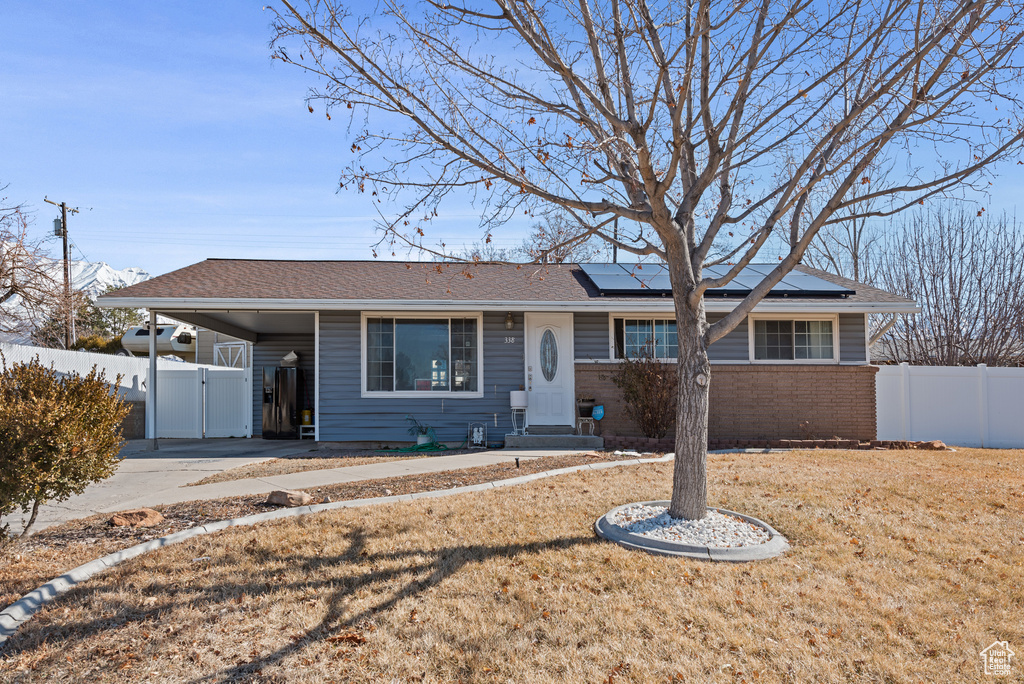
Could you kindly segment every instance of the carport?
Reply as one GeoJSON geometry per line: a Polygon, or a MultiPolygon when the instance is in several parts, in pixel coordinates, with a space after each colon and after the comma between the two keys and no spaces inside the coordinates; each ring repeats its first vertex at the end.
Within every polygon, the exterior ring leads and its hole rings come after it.
{"type": "MultiPolygon", "coordinates": [[[[246,371],[246,381],[250,389],[246,408],[250,413],[250,436],[261,434],[261,384],[260,367],[280,365],[281,357],[294,350],[299,356],[299,367],[303,369],[307,380],[307,401],[314,409],[314,421],[319,409],[318,402],[318,313],[314,311],[282,311],[240,307],[238,302],[233,302],[231,308],[221,308],[209,300],[178,300],[174,302],[164,302],[165,306],[153,306],[152,298],[132,297],[119,297],[115,294],[102,297],[98,303],[105,308],[121,307],[146,308],[149,316],[150,328],[155,330],[157,315],[244,340],[249,347],[251,363],[246,371]]],[[[155,350],[156,336],[150,336],[149,387],[146,393],[146,437],[155,443],[160,412],[155,350]]],[[[320,438],[315,424],[314,438],[320,438]]]]}

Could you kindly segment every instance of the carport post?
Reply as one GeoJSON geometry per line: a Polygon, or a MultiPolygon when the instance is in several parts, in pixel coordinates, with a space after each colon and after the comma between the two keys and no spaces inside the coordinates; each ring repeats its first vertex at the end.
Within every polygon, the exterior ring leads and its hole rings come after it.
{"type": "Polygon", "coordinates": [[[157,334],[156,311],[149,309],[149,366],[146,399],[146,436],[150,441],[151,450],[158,450],[156,430],[157,424],[157,347],[156,342],[157,334]]]}

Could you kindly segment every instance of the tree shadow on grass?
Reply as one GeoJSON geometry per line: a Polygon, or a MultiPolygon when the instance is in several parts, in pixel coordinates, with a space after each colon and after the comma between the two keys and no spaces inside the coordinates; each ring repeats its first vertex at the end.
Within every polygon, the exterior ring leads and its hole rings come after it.
{"type": "MultiPolygon", "coordinates": [[[[329,556],[285,553],[266,547],[233,549],[225,555],[225,568],[232,565],[232,554],[247,553],[257,556],[245,561],[256,566],[252,570],[234,571],[238,579],[201,586],[183,586],[164,578],[147,585],[144,591],[148,596],[171,597],[188,592],[189,596],[148,609],[125,603],[103,616],[84,621],[62,623],[55,634],[45,627],[30,628],[20,639],[17,635],[7,644],[16,652],[29,651],[56,637],[70,642],[104,634],[113,627],[127,623],[161,622],[176,608],[191,608],[209,612],[212,605],[227,602],[243,595],[254,597],[289,591],[315,591],[327,605],[326,613],[317,624],[292,636],[290,642],[267,654],[254,656],[224,670],[192,680],[197,683],[249,680],[260,675],[261,671],[310,646],[343,634],[440,584],[466,567],[498,558],[511,559],[553,548],[562,549],[601,542],[592,535],[495,546],[480,544],[457,545],[428,549],[389,550],[376,553],[367,551],[368,532],[361,525],[346,532],[347,546],[343,552],[329,556]],[[373,604],[356,612],[347,611],[348,599],[363,589],[398,581],[402,585],[379,595],[373,604]],[[346,564],[360,568],[351,575],[322,577],[323,570],[346,564]],[[300,574],[309,579],[283,582],[277,577],[285,571],[300,574]]],[[[63,600],[82,599],[108,591],[103,587],[81,587],[63,600]]]]}
{"type": "MultiPolygon", "coordinates": [[[[229,682],[250,677],[315,643],[327,640],[394,608],[399,604],[441,584],[445,580],[469,565],[483,563],[496,558],[512,559],[523,554],[532,554],[550,548],[567,548],[600,542],[595,536],[575,537],[521,544],[490,546],[479,544],[446,547],[428,550],[391,551],[379,554],[363,554],[361,530],[356,530],[349,549],[337,559],[343,562],[360,562],[372,565],[377,561],[391,561],[426,556],[428,560],[410,562],[399,568],[366,572],[332,592],[327,600],[328,608],[326,614],[318,624],[293,637],[291,642],[274,651],[215,674],[192,680],[196,682],[229,682]],[[403,586],[386,595],[381,595],[379,601],[360,611],[349,614],[345,607],[347,597],[361,589],[382,581],[387,581],[404,580],[403,586]]],[[[306,560],[305,570],[313,571],[325,564],[334,564],[334,559],[314,558],[306,560]]]]}

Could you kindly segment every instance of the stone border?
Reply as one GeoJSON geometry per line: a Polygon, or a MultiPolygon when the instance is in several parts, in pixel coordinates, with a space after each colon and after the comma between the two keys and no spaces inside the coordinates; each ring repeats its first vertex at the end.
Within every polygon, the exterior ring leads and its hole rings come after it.
{"type": "Polygon", "coordinates": [[[630,465],[669,462],[675,457],[673,453],[659,458],[637,459],[586,464],[541,472],[509,479],[441,490],[426,491],[410,494],[351,500],[282,509],[211,523],[177,532],[115,552],[72,569],[32,591],[0,612],[0,648],[27,621],[45,605],[94,576],[125,561],[169,545],[237,526],[251,526],[259,523],[345,508],[352,508],[430,498],[441,498],[461,494],[518,485],[553,476],[588,470],[599,470],[630,465]]]}
{"type": "Polygon", "coordinates": [[[633,550],[641,550],[652,554],[692,558],[700,560],[726,562],[745,562],[773,558],[787,551],[790,547],[785,537],[765,522],[747,515],[724,509],[709,507],[708,510],[736,517],[761,528],[768,532],[769,540],[762,544],[740,547],[713,547],[687,544],[652,538],[629,532],[609,521],[610,516],[631,505],[668,506],[670,501],[649,501],[625,504],[610,511],[596,521],[593,528],[599,537],[633,550]]]}

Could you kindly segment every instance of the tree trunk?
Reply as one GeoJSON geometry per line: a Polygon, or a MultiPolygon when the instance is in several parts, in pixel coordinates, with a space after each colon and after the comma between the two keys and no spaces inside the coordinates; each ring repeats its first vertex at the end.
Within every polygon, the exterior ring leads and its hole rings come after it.
{"type": "Polygon", "coordinates": [[[41,503],[39,499],[34,499],[33,505],[30,517],[18,538],[23,538],[27,535],[29,530],[36,520],[41,503]]]}
{"type": "Polygon", "coordinates": [[[699,309],[693,310],[683,298],[676,298],[678,346],[678,385],[673,488],[669,515],[674,518],[698,520],[706,516],[707,496],[706,462],[708,439],[708,418],[710,375],[710,366],[704,339],[707,326],[702,300],[699,309]]]}

